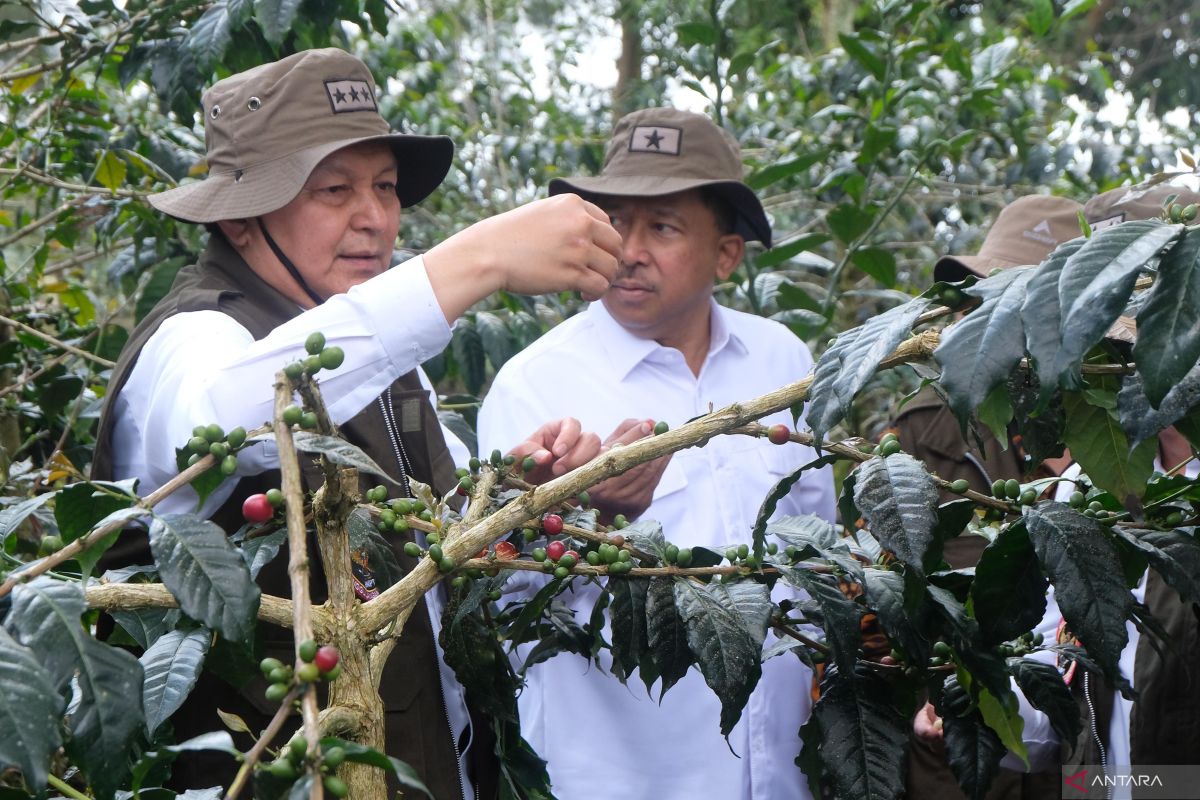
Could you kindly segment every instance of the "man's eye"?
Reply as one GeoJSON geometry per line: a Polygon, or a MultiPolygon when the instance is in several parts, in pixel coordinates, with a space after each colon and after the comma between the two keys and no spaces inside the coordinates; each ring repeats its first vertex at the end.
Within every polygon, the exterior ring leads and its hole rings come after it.
{"type": "Polygon", "coordinates": [[[396,181],[382,181],[377,183],[377,187],[380,191],[394,193],[396,190],[396,181]]]}
{"type": "Polygon", "coordinates": [[[334,196],[345,192],[348,188],[346,185],[332,185],[318,188],[317,192],[325,195],[334,196]]]}

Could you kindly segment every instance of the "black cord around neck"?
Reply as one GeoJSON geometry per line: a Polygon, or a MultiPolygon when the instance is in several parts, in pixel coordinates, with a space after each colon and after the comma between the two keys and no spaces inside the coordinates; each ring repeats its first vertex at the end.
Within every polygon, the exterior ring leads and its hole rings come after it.
{"type": "Polygon", "coordinates": [[[303,278],[293,263],[283,252],[268,231],[261,217],[257,217],[257,221],[268,245],[274,254],[300,287],[315,304],[320,305],[324,300],[313,291],[303,278]]]}

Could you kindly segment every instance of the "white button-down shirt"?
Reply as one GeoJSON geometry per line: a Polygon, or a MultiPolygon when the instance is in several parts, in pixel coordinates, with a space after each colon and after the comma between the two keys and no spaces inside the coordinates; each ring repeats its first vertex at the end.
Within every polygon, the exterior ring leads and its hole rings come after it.
{"type": "MultiPolygon", "coordinates": [[[[141,494],[146,495],[176,476],[175,448],[185,446],[195,426],[215,422],[227,431],[240,425],[250,431],[273,418],[275,373],[285,365],[305,357],[304,340],[316,330],[325,334],[327,345],[342,346],[346,357],[340,369],[318,373],[322,396],[334,423],[345,423],[378,397],[391,383],[443,349],[450,339],[450,329],[428,279],[422,259],[417,256],[299,315],[256,341],[248,330],[219,311],[184,312],[169,317],[146,343],[113,408],[118,417],[113,436],[114,477],[137,477],[141,494]]],[[[456,742],[469,721],[462,689],[443,659],[439,660],[446,707],[456,742]]],[[[240,476],[278,468],[278,454],[272,442],[247,447],[238,457],[240,476]]],[[[156,505],[158,514],[195,512],[197,496],[188,486],[156,505]]],[[[232,495],[237,482],[228,479],[205,502],[201,516],[209,516],[232,495]]],[[[442,429],[455,463],[464,464],[469,456],[465,447],[449,430],[442,429]]],[[[433,591],[426,598],[435,637],[440,629],[441,598],[433,591]]],[[[460,763],[466,798],[474,795],[460,763]]],[[[423,371],[419,377],[437,403],[423,371]]]]}
{"type": "MultiPolygon", "coordinates": [[[[658,702],[647,695],[636,677],[626,687],[574,654],[563,654],[531,668],[519,703],[523,734],[548,763],[555,794],[565,800],[740,798],[787,800],[810,797],[805,778],[793,762],[801,747],[798,732],[810,713],[811,672],[791,653],[764,663],[763,674],[727,744],[719,731],[720,704],[695,668],[658,702]]],[[[573,415],[603,439],[625,418],[663,419],[673,427],[734,401],[751,399],[808,374],[813,361],[805,344],[779,323],[712,305],[711,343],[699,376],[692,373],[680,351],[631,335],[612,318],[601,303],[595,303],[511,359],[497,376],[479,415],[480,452],[510,449],[546,421],[573,415]]],[[[716,437],[703,447],[675,452],[643,517],[662,522],[667,539],[681,546],[704,546],[723,552],[728,545],[749,542],[752,525],[766,493],[783,476],[815,458],[813,449],[796,444],[772,445],[764,440],[737,435],[716,437]]],[[[777,515],[818,514],[832,521],[836,502],[828,468],[808,472],[778,507],[777,515]]],[[[598,594],[598,588],[580,583],[564,596],[585,623],[598,594]]],[[[762,419],[763,424],[792,423],[787,411],[762,419]]]]}

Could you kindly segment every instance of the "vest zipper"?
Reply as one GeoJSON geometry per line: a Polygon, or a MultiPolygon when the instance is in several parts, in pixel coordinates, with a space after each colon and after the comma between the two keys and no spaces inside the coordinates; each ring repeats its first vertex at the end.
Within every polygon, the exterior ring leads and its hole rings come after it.
{"type": "MultiPolygon", "coordinates": [[[[1106,770],[1107,764],[1107,755],[1098,730],[1097,717],[1090,690],[1090,673],[1085,671],[1083,677],[1083,690],[1084,698],[1088,708],[1089,714],[1090,731],[1099,753],[1102,770],[1106,770]]],[[[1111,793],[1106,786],[1105,798],[1111,797],[1111,793]]]]}
{"type": "MultiPolygon", "coordinates": [[[[394,416],[390,385],[378,399],[384,422],[393,451],[401,470],[402,483],[406,495],[412,496],[409,480],[412,468],[398,430],[394,416]]],[[[456,778],[460,798],[465,798],[462,773],[462,756],[451,722],[446,698],[441,678],[441,657],[435,640],[433,646],[433,654],[438,667],[437,684],[445,721],[455,756],[456,778]]],[[[427,614],[430,607],[426,604],[427,614]]]]}

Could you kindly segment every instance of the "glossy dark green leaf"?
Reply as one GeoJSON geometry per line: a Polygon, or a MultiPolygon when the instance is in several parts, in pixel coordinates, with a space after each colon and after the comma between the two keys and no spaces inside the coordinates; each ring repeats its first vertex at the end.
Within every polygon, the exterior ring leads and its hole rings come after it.
{"type": "Polygon", "coordinates": [[[358,447],[338,437],[301,431],[293,434],[293,441],[298,451],[323,455],[335,464],[351,468],[382,478],[395,485],[400,485],[358,447]]]}
{"type": "Polygon", "coordinates": [[[665,553],[667,542],[660,522],[655,520],[641,519],[621,530],[622,535],[639,549],[653,556],[661,561],[665,561],[665,553]]]}
{"type": "Polygon", "coordinates": [[[964,605],[952,591],[930,583],[926,588],[926,594],[932,602],[932,608],[938,611],[950,625],[955,637],[955,647],[961,650],[971,648],[978,637],[978,623],[970,617],[964,605]]]}
{"type": "Polygon", "coordinates": [[[1008,37],[1003,40],[985,48],[973,56],[971,66],[973,80],[976,85],[996,79],[1009,67],[1017,54],[1019,43],[1014,37],[1008,37]]]}
{"type": "Polygon", "coordinates": [[[1064,438],[1073,458],[1079,463],[1095,485],[1121,499],[1131,495],[1141,495],[1153,470],[1153,463],[1157,450],[1157,439],[1146,439],[1131,450],[1128,439],[1120,424],[1109,410],[1091,403],[1083,393],[1067,392],[1063,394],[1066,419],[1064,438]]]}
{"type": "MultiPolygon", "coordinates": [[[[1200,403],[1200,367],[1193,367],[1177,384],[1171,387],[1155,409],[1144,391],[1143,377],[1137,373],[1124,376],[1117,400],[1120,424],[1133,447],[1179,421],[1200,403]]],[[[1145,362],[1139,362],[1140,372],[1145,362]]]]}
{"type": "Polygon", "coordinates": [[[665,577],[655,577],[650,579],[646,600],[647,637],[651,655],[658,667],[661,681],[660,699],[676,683],[680,680],[695,661],[687,642],[687,630],[682,617],[676,607],[674,583],[676,579],[665,577]]]}
{"type": "Polygon", "coordinates": [[[892,800],[901,796],[904,788],[902,766],[910,733],[910,721],[893,707],[889,684],[876,674],[863,670],[846,676],[832,669],[821,687],[821,696],[813,708],[813,716],[821,731],[820,755],[826,771],[833,779],[839,797],[861,800],[892,800]]]}
{"type": "Polygon", "coordinates": [[[291,28],[301,4],[301,0],[254,0],[255,18],[267,41],[274,46],[279,46],[291,28]]]}
{"type": "Polygon", "coordinates": [[[1166,224],[1156,220],[1144,220],[1108,227],[1098,232],[1064,264],[1058,283],[1061,312],[1060,331],[1062,340],[1054,370],[1064,388],[1078,389],[1082,384],[1079,365],[1087,351],[1099,342],[1125,307],[1138,275],[1150,266],[1155,258],[1182,234],[1183,226],[1166,224]]]}
{"type": "MultiPolygon", "coordinates": [[[[215,464],[192,479],[189,484],[196,493],[197,497],[197,510],[201,507],[214,490],[224,482],[225,477],[215,464]]],[[[190,451],[183,448],[176,448],[176,467],[181,472],[188,467],[188,461],[191,455],[190,451]]],[[[269,434],[262,438],[273,438],[273,434],[269,434]]]]}
{"type": "Polygon", "coordinates": [[[850,33],[848,34],[839,34],[839,40],[848,54],[878,80],[883,80],[886,72],[886,66],[882,58],[876,54],[871,46],[863,42],[858,35],[850,33]]]}
{"type": "Polygon", "coordinates": [[[1004,527],[994,540],[985,548],[975,569],[975,578],[970,591],[971,610],[980,627],[981,640],[988,645],[1010,640],[1032,629],[1045,614],[1047,579],[1044,575],[1024,524],[1009,524],[1004,527]]]}
{"type": "Polygon", "coordinates": [[[688,580],[678,580],[674,585],[676,606],[687,627],[687,642],[707,683],[717,696],[722,706],[720,725],[722,734],[727,736],[736,724],[749,697],[761,676],[761,638],[756,642],[749,629],[751,624],[764,630],[772,606],[765,586],[744,584],[704,584],[688,580]],[[746,612],[752,612],[761,623],[744,619],[746,612]],[[762,590],[754,598],[749,594],[756,590],[762,590]]]}
{"type": "Polygon", "coordinates": [[[881,361],[888,356],[909,333],[915,320],[930,304],[930,299],[919,297],[871,318],[863,325],[840,334],[834,343],[821,356],[816,366],[813,382],[810,389],[806,421],[819,441],[836,424],[844,418],[854,398],[874,374],[881,361]]]}
{"type": "Polygon", "coordinates": [[[1094,520],[1078,513],[1065,504],[1053,502],[1024,507],[1023,513],[1032,543],[1044,570],[1054,585],[1057,602],[1069,628],[1103,669],[1106,676],[1116,676],[1118,658],[1127,641],[1126,619],[1134,601],[1125,585],[1116,549],[1105,530],[1094,520]]]}
{"type": "Polygon", "coordinates": [[[1200,603],[1200,544],[1194,534],[1182,530],[1160,531],[1149,530],[1137,531],[1116,527],[1115,533],[1140,551],[1168,585],[1176,591],[1186,602],[1200,603]]]}
{"type": "Polygon", "coordinates": [[[6,538],[15,531],[27,519],[49,501],[57,496],[58,492],[48,492],[23,501],[0,511],[0,538],[6,538]]]}
{"type": "Polygon", "coordinates": [[[377,589],[382,592],[394,585],[403,577],[404,572],[399,563],[391,542],[372,523],[372,518],[365,510],[360,508],[351,513],[347,521],[347,532],[351,550],[363,552],[367,559],[367,563],[375,578],[377,589]]]}
{"type": "Polygon", "coordinates": [[[874,212],[846,203],[837,206],[826,215],[826,222],[830,229],[839,240],[849,245],[870,228],[874,212]]]}
{"type": "Polygon", "coordinates": [[[499,370],[519,349],[515,340],[508,326],[500,317],[493,313],[485,311],[480,311],[475,314],[475,324],[480,334],[482,345],[494,370],[499,370]]]}
{"type": "Polygon", "coordinates": [[[999,766],[1006,750],[1000,738],[984,721],[977,710],[961,717],[950,715],[943,718],[943,729],[947,762],[967,797],[973,800],[982,800],[999,771],[999,766]]]}
{"type": "MultiPolygon", "coordinates": [[[[751,175],[747,180],[747,184],[754,189],[761,189],[779,181],[805,171],[815,165],[824,161],[828,154],[825,150],[817,150],[799,156],[791,160],[767,166],[751,175]]],[[[761,258],[758,263],[762,265],[761,258]]]]}
{"type": "Polygon", "coordinates": [[[981,406],[994,388],[1004,383],[1025,353],[1025,336],[1020,317],[1026,294],[1026,286],[1033,274],[1033,269],[1010,269],[984,280],[965,290],[968,295],[982,298],[982,304],[942,332],[934,357],[942,368],[940,383],[949,397],[950,406],[962,422],[981,406]]]}
{"type": "Polygon", "coordinates": [[[110,612],[117,624],[137,642],[143,650],[150,648],[158,638],[175,627],[181,616],[178,609],[131,609],[129,610],[114,610],[110,612]]]}
{"type": "Polygon", "coordinates": [[[841,537],[831,523],[814,514],[800,516],[785,516],[768,523],[765,530],[766,534],[798,549],[797,559],[817,558],[826,560],[837,565],[844,571],[856,579],[861,577],[862,565],[851,553],[850,540],[841,537]]]}
{"type": "Polygon", "coordinates": [[[248,539],[241,544],[240,549],[252,578],[256,578],[262,568],[275,559],[287,541],[286,530],[280,529],[269,534],[248,539]]]}
{"type": "Polygon", "coordinates": [[[451,341],[451,349],[458,367],[460,376],[465,384],[466,390],[471,394],[478,394],[486,379],[486,353],[479,330],[465,319],[460,319],[454,328],[451,341]]]}
{"type": "Polygon", "coordinates": [[[230,10],[225,0],[216,0],[188,30],[184,43],[192,53],[201,69],[209,69],[212,64],[219,63],[232,39],[232,23],[230,10]]]}
{"type": "Polygon", "coordinates": [[[457,614],[457,607],[462,595],[452,594],[443,611],[439,638],[446,664],[453,669],[457,679],[462,685],[470,702],[483,713],[500,720],[516,721],[516,694],[518,683],[507,658],[492,630],[479,614],[466,614],[455,624],[450,623],[457,614]]]}
{"type": "Polygon", "coordinates": [[[852,672],[862,643],[860,623],[863,611],[862,607],[845,596],[833,580],[803,568],[779,566],[779,570],[785,582],[807,594],[817,604],[823,618],[823,628],[835,662],[844,675],[852,672]]]}
{"type": "Polygon", "coordinates": [[[1044,400],[1058,385],[1058,374],[1056,370],[1062,341],[1061,330],[1062,312],[1058,283],[1064,267],[1068,260],[1086,244],[1088,239],[1078,238],[1061,244],[1035,271],[1026,286],[1026,298],[1021,310],[1021,318],[1026,338],[1026,349],[1035,361],[1040,392],[1044,400]]]}
{"type": "Polygon", "coordinates": [[[873,278],[887,288],[895,288],[897,276],[896,277],[897,267],[895,257],[889,250],[877,247],[862,247],[854,250],[851,256],[851,262],[866,274],[873,278]]]}
{"type": "Polygon", "coordinates": [[[938,496],[936,484],[920,462],[905,453],[899,453],[883,458],[873,458],[862,464],[858,472],[854,498],[871,531],[884,547],[893,552],[912,569],[922,572],[925,557],[933,538],[938,496]]]}
{"type": "Polygon", "coordinates": [[[775,513],[778,503],[789,494],[794,486],[806,471],[819,468],[833,463],[837,459],[828,455],[816,459],[803,465],[777,481],[764,499],[759,509],[751,534],[753,551],[757,557],[762,558],[764,547],[764,536],[770,519],[775,513]]]}
{"type": "Polygon", "coordinates": [[[1137,338],[1133,350],[1144,385],[1146,395],[1153,406],[1160,407],[1164,399],[1193,369],[1200,359],[1200,234],[1190,230],[1160,261],[1156,278],[1148,299],[1137,314],[1137,338]]]}
{"type": "Polygon", "coordinates": [[[61,722],[65,701],[33,651],[19,644],[4,628],[0,627],[0,646],[5,656],[0,659],[0,729],[5,732],[0,738],[0,769],[15,768],[20,771],[29,787],[38,793],[45,787],[52,756],[61,744],[61,722]]]}
{"type": "Polygon", "coordinates": [[[1027,23],[1034,34],[1039,37],[1044,36],[1049,30],[1054,20],[1054,8],[1052,0],[1031,0],[1026,17],[1027,23]]]}
{"type": "Polygon", "coordinates": [[[1067,742],[1075,741],[1083,725],[1078,704],[1055,666],[1027,658],[1012,658],[1008,660],[1008,667],[1022,693],[1031,705],[1045,714],[1061,740],[1067,742]]]}
{"type": "Polygon", "coordinates": [[[677,25],[676,30],[680,38],[680,43],[685,47],[696,45],[711,46],[716,44],[719,34],[717,30],[713,25],[703,22],[690,22],[677,25]]]}
{"type": "Polygon", "coordinates": [[[243,641],[253,633],[261,593],[237,549],[230,544],[224,531],[213,522],[188,515],[167,515],[153,519],[149,531],[150,547],[164,583],[179,602],[184,613],[235,641],[243,641]]]}
{"type": "Polygon", "coordinates": [[[143,702],[147,732],[152,738],[159,726],[183,704],[198,680],[211,639],[211,633],[206,629],[173,630],[158,638],[140,658],[144,673],[143,702]]]}
{"type": "Polygon", "coordinates": [[[647,595],[649,580],[641,577],[610,581],[607,590],[613,595],[610,608],[611,640],[614,674],[623,681],[631,675],[649,649],[647,625],[647,595]]]}
{"type": "Polygon", "coordinates": [[[323,751],[335,746],[342,748],[348,762],[371,765],[381,769],[395,777],[403,787],[421,792],[427,796],[433,798],[428,789],[420,779],[415,769],[403,761],[386,755],[365,745],[333,737],[327,737],[320,740],[323,751]]]}
{"type": "Polygon", "coordinates": [[[878,619],[889,639],[901,648],[911,663],[922,663],[929,653],[930,644],[917,625],[917,618],[907,608],[904,580],[902,573],[874,568],[866,568],[862,583],[867,604],[877,613],[878,619]]]}
{"type": "Polygon", "coordinates": [[[829,241],[829,237],[823,234],[805,234],[793,240],[775,246],[770,250],[756,257],[755,263],[759,268],[764,269],[779,265],[802,252],[809,251],[829,241]]]}

